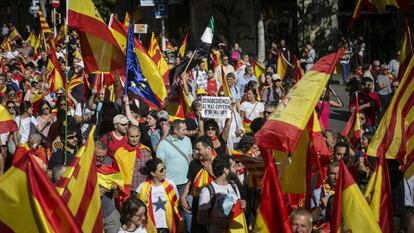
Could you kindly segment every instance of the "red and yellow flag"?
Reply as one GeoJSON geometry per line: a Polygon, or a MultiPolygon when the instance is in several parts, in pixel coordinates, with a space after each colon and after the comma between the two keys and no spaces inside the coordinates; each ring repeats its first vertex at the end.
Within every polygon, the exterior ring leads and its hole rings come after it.
{"type": "Polygon", "coordinates": [[[342,135],[346,137],[350,138],[352,144],[355,145],[359,142],[362,137],[361,126],[360,121],[359,102],[358,92],[355,93],[356,97],[356,107],[354,111],[352,113],[345,127],[342,132],[342,135]]]}
{"type": "Polygon", "coordinates": [[[48,34],[52,33],[51,29],[48,24],[48,23],[41,10],[39,10],[38,13],[40,23],[41,31],[44,35],[48,34]]]}
{"type": "Polygon", "coordinates": [[[86,145],[82,146],[65,172],[56,185],[56,189],[63,200],[81,227],[83,232],[103,232],[103,219],[101,209],[101,202],[97,178],[97,169],[95,163],[94,151],[95,147],[94,139],[95,125],[90,131],[86,145]]]}
{"type": "Polygon", "coordinates": [[[187,41],[189,33],[188,32],[185,36],[183,41],[180,47],[178,54],[179,57],[184,57],[186,49],[187,41]]]}
{"type": "Polygon", "coordinates": [[[49,82],[50,88],[51,91],[55,92],[59,89],[66,87],[66,83],[64,74],[61,65],[58,60],[57,58],[55,49],[51,46],[50,46],[49,50],[50,58],[46,69],[51,72],[48,78],[49,78],[49,82]]]}
{"type": "Polygon", "coordinates": [[[170,68],[162,53],[154,33],[152,33],[151,41],[149,46],[148,53],[149,55],[157,66],[163,78],[164,83],[168,88],[169,84],[169,74],[170,68]]]}
{"type": "Polygon", "coordinates": [[[22,39],[22,38],[19,33],[15,27],[14,26],[12,30],[9,34],[8,39],[10,41],[15,41],[21,39],[22,39]]]}
{"type": "Polygon", "coordinates": [[[308,124],[310,118],[314,111],[316,105],[330,77],[330,75],[333,71],[344,50],[341,48],[338,52],[332,53],[322,57],[289,92],[282,101],[259,132],[255,135],[258,146],[275,149],[284,152],[293,153],[299,142],[301,136],[308,124]],[[308,90],[314,90],[311,92],[308,90]]]}
{"type": "Polygon", "coordinates": [[[382,232],[378,224],[373,212],[362,194],[359,187],[341,159],[340,163],[338,176],[336,183],[333,215],[331,225],[331,232],[344,232],[344,230],[350,230],[354,233],[366,233],[364,232],[378,233],[382,232]],[[347,229],[342,229],[344,224],[347,229]]]}
{"type": "Polygon", "coordinates": [[[54,188],[50,180],[41,169],[33,155],[29,155],[20,160],[9,169],[4,175],[0,177],[0,210],[0,232],[37,232],[41,233],[46,232],[59,232],[66,233],[81,232],[81,230],[68,208],[54,188]]]}
{"type": "Polygon", "coordinates": [[[258,82],[259,82],[261,75],[266,72],[266,70],[265,66],[264,66],[258,62],[254,59],[253,58],[249,58],[249,62],[253,68],[255,73],[255,75],[258,80],[258,82]]]}
{"type": "MultiPolygon", "coordinates": [[[[147,52],[143,45],[135,38],[135,52],[137,56],[140,63],[143,74],[149,84],[151,89],[158,99],[162,106],[164,100],[167,96],[167,90],[164,84],[162,76],[157,66],[147,52]]],[[[116,41],[122,49],[124,51],[125,51],[127,39],[127,31],[121,23],[114,17],[112,17],[108,26],[112,34],[116,41]]]]}
{"type": "Polygon", "coordinates": [[[282,80],[284,79],[286,74],[288,70],[288,63],[286,59],[280,51],[278,51],[277,62],[277,68],[276,73],[280,76],[282,80]]]}
{"type": "Polygon", "coordinates": [[[83,60],[85,64],[85,70],[90,73],[93,72],[108,73],[112,72],[125,73],[125,56],[100,15],[97,9],[91,0],[71,0],[68,4],[68,25],[78,31],[81,47],[83,60]]]}
{"type": "Polygon", "coordinates": [[[294,78],[296,82],[297,83],[304,75],[304,71],[300,65],[299,61],[296,56],[295,54],[293,59],[294,61],[294,78]]]}
{"type": "Polygon", "coordinates": [[[391,190],[390,179],[388,169],[387,162],[383,155],[378,158],[376,166],[370,179],[365,192],[365,197],[369,204],[374,214],[376,221],[378,222],[382,232],[393,232],[394,227],[393,224],[393,210],[391,194],[391,190]]]}
{"type": "Polygon", "coordinates": [[[16,122],[14,120],[8,111],[4,106],[0,104],[0,134],[17,131],[18,130],[16,122]]]}
{"type": "Polygon", "coordinates": [[[401,43],[400,59],[399,57],[400,64],[398,74],[398,80],[402,81],[401,80],[404,74],[410,60],[413,55],[413,49],[411,37],[410,29],[407,18],[405,18],[404,31],[403,37],[401,43]]]}
{"type": "Polygon", "coordinates": [[[385,154],[385,158],[390,159],[398,159],[402,165],[402,170],[405,171],[410,165],[414,159],[414,136],[414,87],[414,58],[412,56],[410,61],[400,83],[400,85],[393,97],[390,105],[382,118],[380,123],[367,150],[367,155],[376,157],[385,154]]]}
{"type": "Polygon", "coordinates": [[[59,28],[55,39],[55,44],[60,44],[65,42],[66,37],[68,33],[67,26],[64,22],[59,28]]]}
{"type": "Polygon", "coordinates": [[[266,169],[262,180],[261,193],[261,202],[257,212],[255,231],[265,233],[282,232],[287,233],[292,232],[292,229],[288,215],[288,211],[285,204],[279,181],[277,169],[275,166],[271,150],[261,148],[261,154],[266,162],[266,169]]]}

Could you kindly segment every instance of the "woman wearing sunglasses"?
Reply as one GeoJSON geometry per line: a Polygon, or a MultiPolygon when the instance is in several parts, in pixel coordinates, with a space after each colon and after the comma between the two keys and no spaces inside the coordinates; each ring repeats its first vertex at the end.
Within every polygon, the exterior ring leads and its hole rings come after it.
{"type": "Polygon", "coordinates": [[[56,120],[51,111],[51,106],[49,102],[45,100],[43,100],[40,104],[38,110],[38,115],[36,119],[41,126],[41,131],[40,133],[46,138],[48,135],[50,128],[51,124],[56,120]]]}
{"type": "Polygon", "coordinates": [[[140,170],[142,174],[146,175],[150,178],[138,186],[137,191],[139,199],[145,203],[148,209],[148,216],[147,214],[148,222],[146,228],[148,232],[167,233],[171,232],[172,233],[178,232],[184,226],[178,207],[179,194],[175,184],[171,181],[165,178],[165,166],[161,160],[157,158],[154,158],[146,162],[146,166],[140,170]]]}

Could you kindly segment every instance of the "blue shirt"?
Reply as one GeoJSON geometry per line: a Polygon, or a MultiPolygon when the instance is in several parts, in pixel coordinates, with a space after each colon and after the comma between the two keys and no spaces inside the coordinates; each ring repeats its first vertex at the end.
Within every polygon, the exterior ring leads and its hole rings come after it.
{"type": "Polygon", "coordinates": [[[188,137],[185,137],[181,140],[173,137],[170,135],[164,140],[160,141],[156,152],[156,156],[164,162],[166,167],[166,178],[171,180],[177,185],[181,185],[187,183],[187,174],[189,166],[189,162],[192,158],[192,153],[193,153],[191,141],[188,137]],[[174,144],[184,155],[183,155],[166,140],[167,140],[174,144]],[[188,159],[188,160],[183,156],[185,155],[188,159]]]}
{"type": "Polygon", "coordinates": [[[240,77],[237,82],[237,86],[240,92],[240,96],[243,96],[244,92],[244,89],[247,84],[249,81],[253,81],[257,82],[257,80],[255,76],[253,75],[249,77],[246,80],[246,76],[244,74],[243,77],[240,77]]]}

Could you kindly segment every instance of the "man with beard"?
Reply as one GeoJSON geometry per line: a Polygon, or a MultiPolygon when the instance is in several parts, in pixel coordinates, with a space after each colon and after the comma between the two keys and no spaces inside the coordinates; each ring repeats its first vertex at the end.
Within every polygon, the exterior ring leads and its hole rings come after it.
{"type": "Polygon", "coordinates": [[[314,190],[311,199],[311,206],[313,219],[316,221],[325,219],[326,214],[326,207],[330,196],[335,193],[335,187],[338,175],[339,167],[339,161],[332,161],[328,166],[327,178],[319,188],[314,190]]]}
{"type": "Polygon", "coordinates": [[[207,225],[208,232],[214,233],[223,232],[230,232],[235,231],[240,232],[244,231],[247,232],[247,225],[244,213],[244,209],[246,208],[246,201],[241,199],[240,193],[236,185],[233,181],[237,179],[236,170],[237,172],[237,165],[234,159],[228,156],[222,156],[215,159],[212,163],[212,167],[215,180],[202,189],[199,200],[199,205],[197,217],[197,221],[202,224],[207,225]]]}

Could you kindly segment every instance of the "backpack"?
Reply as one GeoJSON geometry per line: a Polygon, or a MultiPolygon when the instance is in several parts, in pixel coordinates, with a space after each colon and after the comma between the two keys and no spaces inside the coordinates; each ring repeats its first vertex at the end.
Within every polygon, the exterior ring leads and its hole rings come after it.
{"type": "MultiPolygon", "coordinates": [[[[210,195],[210,208],[208,212],[208,219],[212,219],[213,216],[214,221],[214,225],[220,226],[224,228],[225,227],[227,227],[228,223],[231,213],[232,206],[229,208],[224,209],[224,205],[226,205],[225,201],[227,198],[228,194],[220,193],[216,194],[213,186],[210,182],[210,184],[206,185],[210,195]],[[213,213],[215,213],[214,217],[213,215],[212,217],[212,210],[219,210],[213,213]],[[226,213],[225,211],[229,209],[231,210],[226,213]]],[[[237,187],[235,183],[231,182],[230,183],[235,193],[237,194],[237,187]]]]}

